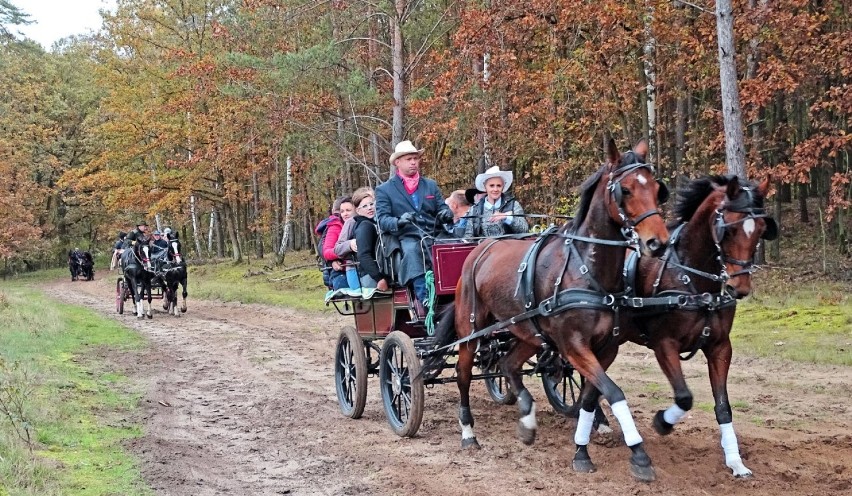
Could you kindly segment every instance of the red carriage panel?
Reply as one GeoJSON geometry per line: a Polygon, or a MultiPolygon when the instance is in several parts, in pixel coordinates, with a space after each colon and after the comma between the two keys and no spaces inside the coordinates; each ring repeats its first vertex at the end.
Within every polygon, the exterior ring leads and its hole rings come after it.
{"type": "Polygon", "coordinates": [[[461,275],[464,262],[467,256],[477,245],[476,243],[449,243],[447,244],[435,244],[432,248],[432,256],[435,279],[435,286],[437,295],[453,295],[461,275]]]}

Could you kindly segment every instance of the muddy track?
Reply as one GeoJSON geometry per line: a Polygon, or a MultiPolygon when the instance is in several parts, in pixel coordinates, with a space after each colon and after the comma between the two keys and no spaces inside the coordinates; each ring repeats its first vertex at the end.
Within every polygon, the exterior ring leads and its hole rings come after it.
{"type": "Polygon", "coordinates": [[[482,451],[461,451],[457,412],[457,389],[453,384],[427,389],[424,421],[416,438],[402,439],[393,435],[384,418],[376,378],[370,378],[367,408],[362,419],[352,421],[339,414],[331,367],[337,333],[350,320],[333,314],[318,314],[264,306],[189,300],[189,312],[179,318],[165,314],[155,300],[153,320],[138,320],[132,315],[117,315],[114,306],[115,275],[102,270],[94,282],[58,282],[44,286],[47,293],[66,303],[89,307],[140,332],[151,344],[144,353],[104,357],[148,388],[141,407],[145,434],[128,447],[141,458],[143,478],[161,495],[233,495],[318,494],[339,495],[432,494],[436,495],[569,494],[634,495],[649,494],[710,495],[745,494],[762,496],[852,494],[852,368],[797,364],[735,355],[729,388],[742,457],[756,477],[736,481],[724,465],[704,359],[698,356],[684,366],[697,405],[669,437],[658,436],[650,427],[653,413],[670,405],[670,388],[648,349],[626,345],[611,369],[612,378],[624,389],[657,471],[657,481],[650,484],[635,482],[628,473],[628,451],[619,437],[595,437],[589,451],[599,470],[591,475],[572,473],[573,422],[554,413],[535,377],[525,380],[538,403],[540,429],[536,444],[528,448],[516,438],[517,407],[494,405],[482,384],[474,384],[471,404],[482,451]]]}

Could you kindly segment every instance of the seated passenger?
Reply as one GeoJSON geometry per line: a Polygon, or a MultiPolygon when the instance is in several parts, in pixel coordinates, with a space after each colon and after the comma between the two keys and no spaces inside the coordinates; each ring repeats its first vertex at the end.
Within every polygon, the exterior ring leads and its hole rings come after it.
{"type": "Polygon", "coordinates": [[[468,211],[467,223],[464,234],[464,238],[487,237],[495,237],[507,234],[514,234],[525,233],[529,231],[528,223],[523,216],[524,212],[521,206],[514,197],[504,192],[511,186],[513,179],[512,171],[502,171],[495,165],[483,173],[476,176],[475,185],[477,189],[485,191],[485,195],[468,211]]]}
{"type": "Polygon", "coordinates": [[[451,193],[446,202],[453,214],[453,224],[446,224],[448,232],[454,236],[459,238],[463,237],[465,231],[467,220],[466,216],[472,204],[466,199],[465,190],[456,190],[451,193]]]}
{"type": "Polygon", "coordinates": [[[431,246],[434,238],[444,234],[442,224],[452,222],[453,214],[444,202],[442,194],[435,181],[421,176],[420,169],[422,150],[417,149],[410,141],[403,141],[396,145],[394,153],[389,158],[390,164],[396,167],[396,172],[389,180],[376,188],[376,220],[382,232],[398,236],[401,246],[402,258],[399,270],[400,283],[404,285],[411,284],[415,295],[418,314],[425,315],[424,303],[428,302],[428,295],[425,277],[426,270],[431,268],[431,246]]]}
{"type": "Polygon", "coordinates": [[[369,188],[363,188],[356,191],[353,195],[353,201],[356,211],[354,219],[354,234],[358,249],[357,254],[358,268],[357,272],[360,276],[360,285],[364,288],[375,288],[381,291],[388,291],[391,281],[389,276],[381,272],[375,257],[376,245],[378,238],[378,230],[374,219],[375,215],[375,199],[373,191],[369,188]]]}
{"type": "MultiPolygon", "coordinates": [[[[359,273],[356,266],[357,256],[357,243],[354,236],[355,220],[354,216],[347,219],[344,223],[339,236],[334,248],[334,252],[343,262],[346,275],[347,283],[349,289],[361,289],[359,273]]],[[[374,197],[374,191],[368,187],[362,187],[353,192],[353,206],[355,196],[363,197],[368,194],[374,197]]],[[[357,207],[354,212],[357,214],[357,207]]]]}
{"type": "Polygon", "coordinates": [[[334,252],[334,246],[340,235],[344,221],[348,220],[354,213],[354,207],[351,202],[351,198],[347,196],[339,198],[335,201],[332,210],[332,214],[322,223],[317,227],[317,233],[321,235],[321,245],[319,248],[322,258],[327,262],[331,264],[331,269],[327,283],[333,290],[343,289],[348,287],[344,270],[343,261],[334,252]]]}

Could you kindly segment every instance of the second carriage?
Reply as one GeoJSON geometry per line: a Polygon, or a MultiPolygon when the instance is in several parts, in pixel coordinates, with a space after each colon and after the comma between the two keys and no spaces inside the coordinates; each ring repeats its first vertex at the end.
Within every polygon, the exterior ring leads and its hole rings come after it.
{"type": "MultiPolygon", "coordinates": [[[[360,418],[366,405],[368,377],[377,375],[384,411],[392,430],[399,436],[410,437],[418,431],[424,412],[424,390],[427,386],[456,382],[456,374],[444,372],[453,369],[457,351],[452,350],[440,373],[433,377],[422,377],[421,364],[435,347],[430,337],[434,321],[446,305],[452,302],[465,259],[477,243],[438,240],[432,248],[434,275],[434,314],[418,315],[411,290],[404,287],[396,287],[386,293],[370,291],[369,297],[342,293],[328,300],[342,316],[353,317],[353,324],[342,328],[338,337],[335,352],[334,373],[338,402],[343,415],[355,419],[360,418]]],[[[583,379],[554,350],[545,350],[524,367],[523,374],[541,376],[547,398],[556,411],[566,415],[575,414],[575,405],[583,379]]],[[[483,380],[490,397],[499,404],[512,405],[517,400],[500,371],[500,359],[509,349],[513,339],[510,333],[498,333],[482,342],[476,354],[475,364],[479,371],[472,379],[483,380]]],[[[384,261],[389,272],[393,274],[394,261],[392,257],[384,261]]]]}

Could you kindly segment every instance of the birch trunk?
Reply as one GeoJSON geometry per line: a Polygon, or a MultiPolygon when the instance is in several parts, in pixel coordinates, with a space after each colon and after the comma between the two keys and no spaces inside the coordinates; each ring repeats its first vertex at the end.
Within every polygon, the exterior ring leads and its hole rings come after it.
{"type": "Polygon", "coordinates": [[[657,161],[659,156],[657,131],[656,94],[656,79],[655,64],[656,42],[653,32],[652,25],[654,20],[655,10],[654,6],[650,2],[646,2],[646,14],[644,17],[644,28],[645,42],[643,48],[643,67],[646,80],[646,106],[648,130],[647,136],[649,152],[645,162],[652,163],[657,161]]]}
{"type": "Polygon", "coordinates": [[[193,233],[193,239],[197,257],[201,258],[202,254],[201,247],[198,230],[198,221],[196,207],[195,196],[191,194],[190,199],[190,208],[191,218],[193,233]]]}
{"type": "Polygon", "coordinates": [[[716,0],[717,33],[719,54],[721,96],[726,146],[726,156],[727,172],[746,179],[744,137],[742,123],[742,114],[738,91],[737,76],[735,61],[734,36],[733,28],[734,22],[731,0],[716,0]]]}
{"type": "Polygon", "coordinates": [[[286,191],[286,200],[284,226],[284,232],[278,254],[280,261],[282,261],[291,237],[291,221],[292,201],[291,197],[292,191],[292,182],[291,177],[292,165],[291,158],[288,156],[286,160],[286,191]]]}

